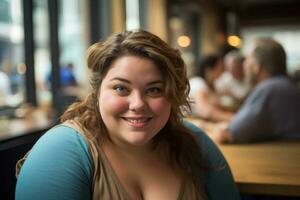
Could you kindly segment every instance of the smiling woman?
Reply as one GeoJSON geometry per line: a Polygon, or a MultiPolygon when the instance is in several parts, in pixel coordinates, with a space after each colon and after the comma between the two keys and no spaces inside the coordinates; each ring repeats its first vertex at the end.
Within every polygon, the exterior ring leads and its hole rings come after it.
{"type": "Polygon", "coordinates": [[[149,59],[136,56],[122,56],[113,62],[102,82],[100,90],[99,105],[100,114],[108,130],[110,139],[119,146],[126,145],[130,145],[149,146],[145,144],[151,144],[150,140],[154,137],[167,122],[170,116],[171,106],[163,92],[164,90],[164,86],[162,76],[157,66],[149,59]]]}
{"type": "Polygon", "coordinates": [[[232,176],[225,160],[221,153],[202,131],[182,121],[182,108],[188,105],[188,94],[189,88],[185,65],[178,50],[172,48],[155,35],[145,31],[121,32],[112,36],[103,42],[96,43],[90,47],[87,59],[88,67],[91,71],[90,79],[92,90],[85,100],[71,105],[61,118],[62,124],[53,128],[44,135],[33,148],[28,156],[19,162],[18,166],[22,166],[19,174],[16,191],[16,199],[59,199],[63,193],[65,199],[133,199],[180,200],[187,199],[191,200],[212,199],[240,199],[234,183],[232,176]]]}

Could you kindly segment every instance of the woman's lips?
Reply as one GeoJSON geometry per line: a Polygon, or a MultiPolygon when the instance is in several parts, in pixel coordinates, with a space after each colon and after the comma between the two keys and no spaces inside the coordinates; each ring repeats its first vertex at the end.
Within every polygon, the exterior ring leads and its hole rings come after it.
{"type": "Polygon", "coordinates": [[[151,117],[140,117],[138,118],[134,117],[136,118],[128,117],[122,117],[122,119],[124,119],[127,123],[128,124],[133,127],[137,128],[141,128],[147,125],[147,124],[151,119],[151,117]]]}

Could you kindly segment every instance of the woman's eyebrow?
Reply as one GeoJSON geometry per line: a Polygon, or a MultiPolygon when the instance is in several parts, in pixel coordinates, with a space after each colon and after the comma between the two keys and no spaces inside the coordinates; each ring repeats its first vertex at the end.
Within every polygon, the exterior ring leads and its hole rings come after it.
{"type": "Polygon", "coordinates": [[[160,84],[164,84],[164,81],[160,80],[154,80],[156,81],[152,81],[148,83],[147,84],[147,85],[160,84]]]}
{"type": "Polygon", "coordinates": [[[110,81],[119,81],[124,82],[130,84],[132,83],[128,80],[123,78],[117,77],[113,77],[115,78],[110,79],[110,81]]]}
{"type": "MultiPolygon", "coordinates": [[[[115,77],[109,80],[112,81],[119,81],[124,82],[130,84],[131,84],[131,81],[128,80],[124,78],[119,77],[115,77]]],[[[155,80],[153,81],[149,81],[151,82],[147,83],[147,85],[160,84],[164,84],[164,81],[162,80],[155,80]]]]}

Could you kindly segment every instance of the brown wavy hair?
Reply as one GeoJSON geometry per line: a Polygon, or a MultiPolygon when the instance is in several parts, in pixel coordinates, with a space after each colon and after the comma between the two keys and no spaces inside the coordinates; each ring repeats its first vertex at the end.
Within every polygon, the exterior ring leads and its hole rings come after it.
{"type": "Polygon", "coordinates": [[[189,179],[195,184],[196,188],[201,188],[203,178],[200,172],[202,168],[202,156],[199,144],[194,137],[192,133],[183,125],[182,120],[183,115],[182,108],[189,108],[188,96],[189,90],[189,83],[186,72],[186,67],[179,51],[172,48],[158,37],[146,31],[139,30],[137,31],[126,31],[111,36],[103,42],[99,42],[94,44],[89,48],[87,56],[87,65],[90,71],[90,82],[92,90],[90,94],[83,101],[72,104],[61,117],[61,122],[71,119],[75,119],[85,128],[94,134],[94,138],[99,142],[109,138],[106,128],[99,111],[98,100],[100,93],[100,87],[103,80],[113,61],[123,56],[129,55],[133,55],[149,59],[154,62],[161,72],[165,82],[165,95],[171,105],[171,110],[170,117],[167,123],[155,137],[154,140],[155,144],[165,141],[168,145],[170,160],[182,169],[189,179]]]}

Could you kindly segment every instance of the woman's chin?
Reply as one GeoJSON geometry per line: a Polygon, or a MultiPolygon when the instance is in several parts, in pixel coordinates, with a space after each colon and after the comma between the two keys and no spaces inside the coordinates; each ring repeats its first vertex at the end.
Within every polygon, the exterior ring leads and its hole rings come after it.
{"type": "Polygon", "coordinates": [[[133,138],[127,139],[127,143],[133,146],[139,147],[146,146],[150,143],[151,143],[152,140],[149,140],[149,138],[143,138],[139,137],[137,138],[133,138]]]}

